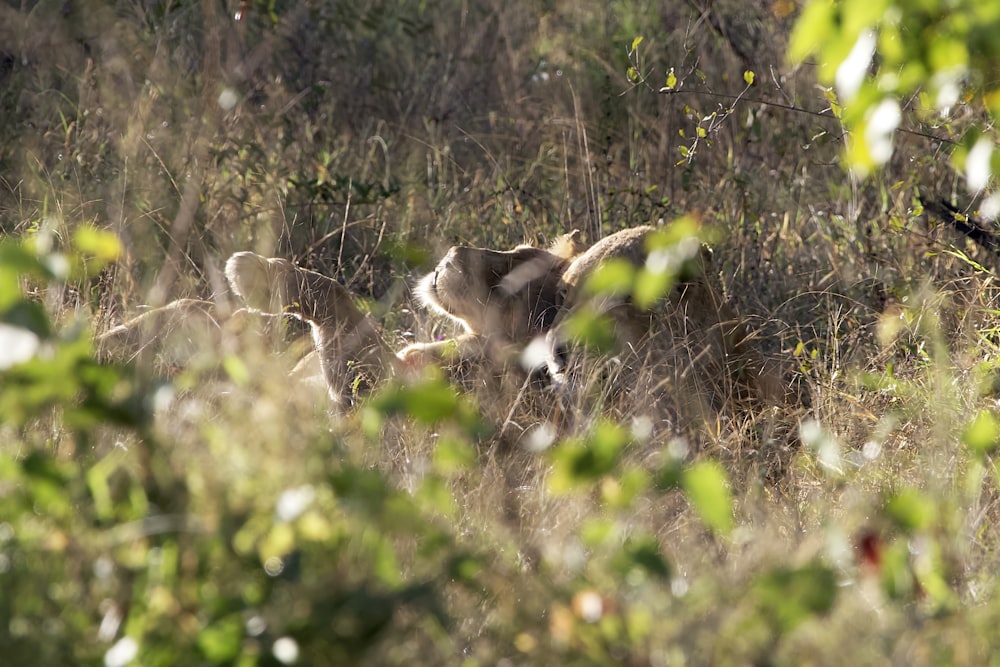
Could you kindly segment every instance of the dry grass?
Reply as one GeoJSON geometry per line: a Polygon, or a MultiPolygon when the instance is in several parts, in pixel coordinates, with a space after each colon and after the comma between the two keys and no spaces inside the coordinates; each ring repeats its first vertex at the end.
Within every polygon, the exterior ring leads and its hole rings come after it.
{"type": "Polygon", "coordinates": [[[758,104],[763,99],[817,111],[824,105],[807,68],[788,70],[781,55],[786,20],[727,1],[698,12],[691,6],[440,2],[427,4],[309,2],[278,9],[274,23],[256,2],[248,23],[236,25],[212,3],[169,3],[157,10],[110,2],[69,3],[68,18],[38,7],[0,12],[0,232],[33,242],[46,255],[69,252],[73,230],[92,223],[123,238],[124,258],[89,281],[21,281],[69,340],[76,324],[100,333],[152,306],[188,297],[212,304],[201,328],[174,319],[158,323],[131,345],[154,344],[129,371],[154,418],[146,431],[97,426],[82,434],[46,412],[23,425],[0,423],[0,583],[0,649],[13,660],[97,664],[122,635],[139,639],[141,663],[269,663],[275,639],[294,636],[304,663],[429,664],[987,664],[995,653],[998,499],[993,459],[970,452],[961,435],[981,410],[995,410],[998,293],[992,277],[950,251],[959,250],[991,270],[996,261],[923,216],[915,195],[962,196],[935,143],[904,134],[886,171],[859,184],[835,164],[841,141],[835,121],[758,104]],[[430,423],[364,406],[339,412],[286,379],[293,361],[279,354],[299,332],[225,324],[235,305],[226,292],[221,263],[236,249],[290,257],[349,286],[397,343],[453,333],[411,302],[411,281],[453,242],[505,248],[580,228],[592,237],[693,211],[717,229],[712,277],[755,331],[765,355],[786,367],[803,405],[776,407],[720,401],[735,389],[695,361],[698,335],[673,331],[662,346],[585,364],[563,394],[512,377],[470,373],[454,384],[489,429],[472,431],[455,418],[430,423]],[[666,473],[706,461],[721,462],[732,494],[733,531],[708,529],[690,498],[666,473]],[[609,468],[567,492],[556,493],[563,452],[593,436],[600,424],[620,424],[625,441],[609,468]],[[835,602],[787,623],[781,603],[802,590],[768,583],[775,571],[807,572],[817,563],[836,577],[835,602]],[[677,164],[700,118],[726,104],[713,94],[739,92],[744,68],[755,69],[759,85],[689,162],[677,164]],[[680,94],[657,95],[627,83],[625,48],[641,32],[643,66],[657,79],[671,66],[686,83],[680,94]],[[33,451],[61,466],[56,500],[15,464],[33,451]],[[278,500],[295,488],[312,496],[294,520],[277,519],[278,500]],[[913,491],[928,514],[902,519],[888,501],[913,491]],[[876,564],[857,547],[869,536],[880,551],[876,564]],[[100,480],[106,480],[113,511],[99,508],[100,480]],[[603,601],[598,623],[585,603],[592,592],[603,601]],[[223,91],[236,93],[235,108],[219,108],[223,91]]]}

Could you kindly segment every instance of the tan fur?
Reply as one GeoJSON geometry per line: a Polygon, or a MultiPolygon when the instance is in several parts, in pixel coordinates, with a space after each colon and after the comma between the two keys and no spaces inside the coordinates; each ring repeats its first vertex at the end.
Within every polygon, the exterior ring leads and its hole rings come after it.
{"type": "Polygon", "coordinates": [[[358,308],[351,294],[336,281],[320,274],[298,267],[284,259],[274,258],[269,259],[250,252],[240,252],[231,256],[224,271],[234,292],[243,298],[250,307],[268,313],[289,315],[307,322],[312,330],[316,354],[332,398],[336,401],[348,400],[356,391],[368,391],[393,369],[392,356],[382,338],[379,326],[358,308]]]}
{"type": "Polygon", "coordinates": [[[560,237],[553,249],[542,249],[526,246],[504,251],[459,246],[451,248],[434,270],[419,282],[415,293],[424,306],[461,324],[466,334],[450,340],[431,343],[415,343],[399,352],[398,357],[408,366],[443,358],[473,359],[504,354],[506,350],[522,345],[551,328],[562,307],[562,298],[559,290],[561,277],[570,262],[570,253],[576,252],[576,233],[560,237]]]}
{"type": "MultiPolygon", "coordinates": [[[[596,311],[608,315],[613,323],[615,337],[622,348],[638,349],[652,332],[675,339],[683,338],[687,357],[700,362],[709,374],[720,373],[730,376],[752,396],[771,402],[784,400],[786,390],[779,373],[766,365],[746,326],[710,283],[706,274],[709,258],[704,250],[695,249],[688,263],[688,273],[653,313],[640,310],[627,299],[587,296],[583,289],[588,279],[602,262],[612,259],[625,259],[638,268],[646,263],[650,250],[647,246],[655,228],[646,225],[621,231],[604,238],[574,260],[563,274],[564,314],[548,336],[551,348],[555,348],[565,336],[561,332],[561,322],[586,304],[596,311]]],[[[550,363],[550,371],[557,376],[561,373],[557,363],[550,363]]],[[[663,350],[663,340],[650,342],[663,350]]]]}
{"type": "MultiPolygon", "coordinates": [[[[427,363],[455,364],[470,361],[500,362],[499,368],[534,339],[547,336],[553,347],[572,343],[563,330],[563,322],[582,307],[595,307],[595,298],[583,289],[587,279],[605,259],[625,259],[638,267],[646,263],[648,238],[654,228],[640,227],[615,233],[585,249],[575,232],[562,236],[546,249],[522,246],[506,251],[455,246],[415,288],[421,304],[461,325],[464,333],[450,340],[414,343],[393,356],[377,324],[358,308],[352,295],[336,281],[277,258],[270,259],[248,252],[235,253],[227,262],[225,272],[233,290],[252,310],[302,319],[311,326],[315,349],[303,367],[318,363],[332,398],[342,401],[400,371],[427,363]]],[[[640,311],[624,296],[599,301],[596,308],[611,318],[621,351],[637,352],[657,329],[660,341],[689,340],[687,360],[710,360],[709,374],[725,371],[737,376],[757,396],[773,400],[783,393],[779,377],[766,369],[745,328],[700,271],[675,288],[654,311],[640,311]]],[[[200,312],[213,320],[203,301],[178,306],[177,313],[200,312]]],[[[564,370],[553,357],[549,364],[557,378],[564,370]]],[[[667,358],[647,345],[645,357],[667,358]]],[[[294,375],[303,376],[302,367],[294,375]]]]}
{"type": "Polygon", "coordinates": [[[547,250],[525,247],[505,251],[453,246],[435,269],[418,283],[417,296],[426,307],[458,322],[466,333],[454,339],[432,343],[414,343],[397,355],[407,366],[450,357],[506,359],[511,351],[517,351],[537,336],[546,335],[553,351],[549,366],[557,379],[562,373],[554,351],[568,340],[559,324],[585,305],[611,318],[620,349],[636,351],[656,329],[670,340],[685,338],[689,357],[708,364],[711,373],[729,373],[755,397],[778,401],[784,393],[779,376],[766,368],[744,325],[711,285],[704,274],[705,255],[694,252],[692,273],[665,298],[665,303],[653,312],[638,310],[627,297],[598,297],[587,295],[582,287],[601,263],[610,259],[623,259],[641,268],[649,255],[647,243],[655,228],[645,226],[619,231],[583,250],[576,232],[562,237],[547,250]]]}

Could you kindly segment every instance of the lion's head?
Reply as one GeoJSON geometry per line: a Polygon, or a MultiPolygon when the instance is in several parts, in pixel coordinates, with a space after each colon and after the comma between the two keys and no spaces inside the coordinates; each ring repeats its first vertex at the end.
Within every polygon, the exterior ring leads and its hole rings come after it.
{"type": "Polygon", "coordinates": [[[561,238],[548,249],[521,246],[509,251],[500,251],[462,246],[452,247],[434,270],[420,281],[416,291],[424,305],[460,323],[468,334],[498,336],[510,342],[525,341],[551,327],[562,305],[561,276],[580,247],[576,243],[578,233],[574,232],[561,238]]]}

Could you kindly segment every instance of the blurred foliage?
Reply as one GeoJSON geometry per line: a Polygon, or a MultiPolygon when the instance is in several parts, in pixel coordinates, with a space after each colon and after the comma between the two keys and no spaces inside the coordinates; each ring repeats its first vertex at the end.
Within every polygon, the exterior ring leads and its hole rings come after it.
{"type": "Polygon", "coordinates": [[[1000,155],[994,151],[998,139],[990,128],[1000,119],[1000,89],[997,85],[1000,49],[993,37],[1000,28],[1000,8],[989,0],[954,2],[934,0],[859,2],[836,3],[829,0],[809,1],[798,18],[790,40],[789,55],[794,62],[816,55],[820,82],[833,86],[832,108],[854,138],[847,143],[846,163],[864,174],[886,162],[893,152],[893,134],[905,117],[942,126],[956,125],[962,136],[951,160],[965,174],[969,190],[975,195],[986,190],[994,200],[986,207],[994,218],[1000,210],[1000,197],[988,186],[1000,167],[1000,155]],[[962,107],[974,109],[976,122],[970,124],[962,107]]]}
{"type": "MultiPolygon", "coordinates": [[[[962,197],[980,137],[990,135],[996,14],[989,3],[810,3],[797,15],[796,3],[494,2],[129,2],[0,2],[0,653],[10,665],[536,664],[990,664],[997,652],[998,475],[996,258],[926,219],[920,196],[962,197]],[[221,326],[210,342],[192,339],[209,359],[161,375],[145,354],[131,366],[96,358],[92,337],[149,306],[193,295],[232,311],[220,269],[229,252],[248,249],[292,258],[347,284],[392,337],[430,339],[452,331],[411,307],[407,282],[454,241],[502,249],[579,228],[591,242],[617,229],[664,221],[648,265],[606,265],[587,288],[653,305],[685,276],[705,239],[715,245],[710,272],[774,361],[788,360],[808,405],[717,414],[689,427],[645,412],[659,387],[581,406],[550,390],[475,375],[455,385],[433,374],[384,385],[358,409],[334,415],[291,382],[268,348],[221,326]],[[915,94],[885,156],[861,140],[879,103],[915,94]],[[876,37],[859,89],[849,101],[837,79],[838,67],[869,29],[876,37]],[[865,182],[845,177],[835,159],[846,150],[850,160],[876,169],[865,182]],[[820,68],[785,65],[789,33],[793,58],[820,57],[820,68]],[[939,152],[959,142],[958,175],[939,152]],[[938,104],[953,83],[960,91],[943,118],[938,104]]],[[[581,314],[573,334],[606,352],[615,344],[602,320],[581,314]]]]}

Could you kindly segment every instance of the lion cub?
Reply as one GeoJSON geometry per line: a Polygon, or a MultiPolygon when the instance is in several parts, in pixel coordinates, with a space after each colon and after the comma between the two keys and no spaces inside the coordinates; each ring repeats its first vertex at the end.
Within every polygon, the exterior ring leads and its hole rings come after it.
{"type": "Polygon", "coordinates": [[[299,364],[310,363],[312,357],[317,357],[331,397],[335,402],[349,402],[354,393],[370,391],[382,378],[394,371],[394,357],[382,338],[380,327],[357,307],[351,294],[335,280],[318,273],[301,268],[282,258],[266,258],[251,252],[240,252],[231,256],[226,264],[225,274],[234,292],[245,300],[250,308],[266,313],[290,315],[309,323],[316,350],[299,364]]]}
{"type": "Polygon", "coordinates": [[[457,322],[466,332],[451,340],[410,344],[396,355],[408,367],[443,361],[451,363],[475,360],[503,361],[533,339],[544,334],[552,327],[563,308],[564,297],[561,287],[562,276],[581,249],[578,230],[559,237],[546,249],[524,246],[505,251],[459,246],[452,247],[431,273],[425,276],[416,287],[417,298],[426,307],[457,322]]]}

